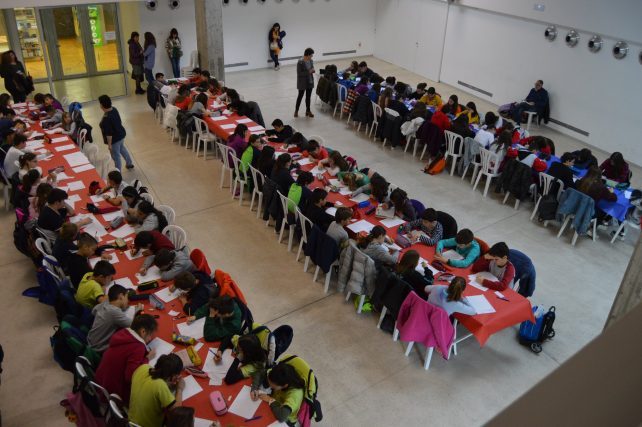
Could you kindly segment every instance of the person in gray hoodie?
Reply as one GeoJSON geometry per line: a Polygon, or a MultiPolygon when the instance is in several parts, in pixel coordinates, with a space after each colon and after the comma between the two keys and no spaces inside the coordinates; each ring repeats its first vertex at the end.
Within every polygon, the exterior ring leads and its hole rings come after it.
{"type": "MultiPolygon", "coordinates": [[[[108,347],[111,336],[119,329],[130,327],[134,316],[128,316],[127,311],[129,303],[127,289],[121,285],[115,284],[109,288],[107,300],[95,306],[92,311],[94,317],[94,321],[91,329],[88,334],[87,340],[89,345],[95,350],[99,352],[105,351],[108,347]]],[[[134,314],[143,310],[142,304],[138,304],[135,308],[134,314]]]]}
{"type": "MultiPolygon", "coordinates": [[[[195,265],[194,265],[185,251],[177,250],[169,250],[164,248],[159,250],[153,258],[153,264],[161,270],[161,281],[169,281],[174,279],[178,274],[186,271],[192,273],[197,270],[195,265]]],[[[140,271],[141,274],[145,274],[152,263],[147,264],[150,256],[143,266],[140,271]]]]}

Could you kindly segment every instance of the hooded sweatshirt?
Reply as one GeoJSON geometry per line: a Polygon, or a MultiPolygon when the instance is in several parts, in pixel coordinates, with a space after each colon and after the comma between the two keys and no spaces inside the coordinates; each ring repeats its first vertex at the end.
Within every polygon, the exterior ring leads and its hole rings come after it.
{"type": "Polygon", "coordinates": [[[227,318],[211,317],[209,315],[209,305],[202,306],[195,314],[196,319],[206,317],[204,328],[204,339],[209,342],[216,341],[220,341],[238,334],[241,332],[242,314],[238,305],[234,300],[233,305],[233,315],[227,318]]]}

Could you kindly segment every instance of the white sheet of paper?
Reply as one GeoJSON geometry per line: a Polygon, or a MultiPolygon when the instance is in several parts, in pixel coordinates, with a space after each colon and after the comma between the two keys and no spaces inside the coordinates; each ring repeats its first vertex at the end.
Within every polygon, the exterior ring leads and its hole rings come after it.
{"type": "Polygon", "coordinates": [[[183,391],[182,396],[183,402],[204,390],[198,383],[192,375],[188,375],[188,376],[183,378],[185,385],[183,391]]]}
{"type": "Polygon", "coordinates": [[[177,288],[174,292],[170,292],[169,287],[170,286],[167,287],[162,289],[156,292],[155,293],[155,297],[156,296],[164,302],[168,303],[168,302],[172,301],[177,298],[180,294],[180,292],[177,288]]]}
{"type": "Polygon", "coordinates": [[[231,406],[229,407],[229,411],[246,419],[252,418],[262,401],[261,400],[253,401],[250,396],[251,386],[244,385],[235,399],[231,406]]]}
{"type": "Polygon", "coordinates": [[[102,224],[101,224],[94,218],[93,222],[82,227],[82,231],[87,233],[94,237],[98,240],[103,236],[108,234],[107,230],[106,230],[102,224]]]}
{"type": "Polygon", "coordinates": [[[119,217],[124,217],[122,210],[117,210],[119,211],[109,212],[111,213],[102,214],[102,217],[105,221],[110,222],[116,218],[119,217]]]}
{"type": "Polygon", "coordinates": [[[423,258],[420,257],[417,267],[416,266],[415,270],[423,275],[424,271],[423,263],[426,263],[427,266],[431,272],[435,275],[440,272],[438,270],[431,266],[429,262],[423,258]]]}
{"type": "Polygon", "coordinates": [[[300,166],[304,166],[307,165],[312,164],[312,162],[309,158],[305,157],[307,158],[302,158],[299,160],[297,160],[300,166]]]}
{"type": "Polygon", "coordinates": [[[483,291],[489,290],[488,289],[488,288],[484,286],[482,282],[477,280],[477,275],[481,275],[483,279],[495,281],[499,280],[493,275],[489,272],[480,272],[478,273],[472,274],[468,276],[469,282],[470,285],[474,287],[483,291]]]}
{"type": "Polygon", "coordinates": [[[195,417],[194,420],[194,427],[211,427],[213,421],[201,418],[195,417]]]}
{"type": "Polygon", "coordinates": [[[156,362],[161,355],[169,354],[174,350],[175,346],[169,342],[165,341],[157,337],[147,345],[150,350],[152,349],[156,350],[155,357],[151,360],[148,361],[151,366],[155,366],[156,362]]]}
{"type": "Polygon", "coordinates": [[[350,200],[356,203],[358,203],[369,200],[369,196],[366,194],[362,193],[355,196],[350,199],[350,200]]]}
{"type": "Polygon", "coordinates": [[[78,191],[86,188],[86,187],[83,181],[73,181],[68,183],[67,182],[67,186],[69,190],[70,191],[78,191]]]}
{"type": "Polygon", "coordinates": [[[92,221],[96,221],[96,219],[93,214],[78,214],[74,216],[69,218],[69,221],[73,223],[76,223],[83,219],[88,218],[92,219],[92,221]]]}
{"type": "Polygon", "coordinates": [[[624,193],[625,198],[630,199],[632,194],[632,190],[625,190],[624,193]]]}
{"type": "Polygon", "coordinates": [[[37,140],[39,141],[28,141],[25,147],[25,151],[34,151],[39,150],[44,148],[44,145],[41,140],[37,140]]]}
{"type": "Polygon", "coordinates": [[[62,136],[64,137],[58,137],[50,139],[51,143],[59,143],[69,141],[69,138],[66,136],[62,136]]]}
{"type": "Polygon", "coordinates": [[[393,218],[388,218],[380,220],[380,221],[383,226],[387,228],[391,228],[396,227],[407,222],[402,219],[397,217],[393,218]]]}
{"type": "Polygon", "coordinates": [[[209,384],[216,386],[222,384],[227,372],[234,361],[234,358],[231,353],[231,348],[223,352],[220,363],[215,363],[213,357],[218,348],[209,348],[207,354],[206,359],[202,370],[207,373],[210,379],[209,384]]]}
{"type": "Polygon", "coordinates": [[[173,310],[172,310],[168,312],[168,315],[174,317],[179,315],[180,313],[180,312],[173,310]]]}
{"type": "Polygon", "coordinates": [[[118,238],[123,238],[135,232],[134,228],[128,224],[123,224],[115,230],[110,231],[110,233],[113,237],[118,238]]]}
{"type": "Polygon", "coordinates": [[[136,255],[132,255],[131,252],[132,251],[128,249],[124,251],[125,255],[127,258],[127,259],[131,260],[143,257],[142,251],[139,251],[136,255]]]}
{"type": "Polygon", "coordinates": [[[90,198],[92,203],[97,204],[105,200],[103,196],[101,195],[91,195],[90,198]]]}
{"type": "Polygon", "coordinates": [[[339,194],[346,196],[351,194],[352,192],[353,191],[349,189],[351,188],[345,187],[339,189],[339,194]]]}
{"type": "Polygon", "coordinates": [[[252,121],[251,119],[247,118],[241,118],[243,119],[239,119],[235,121],[240,124],[251,123],[252,121]]]}
{"type": "Polygon", "coordinates": [[[497,297],[501,298],[506,299],[506,298],[500,291],[496,291],[494,292],[497,297]]]}
{"type": "Polygon", "coordinates": [[[128,289],[134,289],[135,291],[136,287],[133,284],[132,280],[130,278],[126,277],[123,278],[115,279],[114,278],[114,282],[128,289]]]}
{"type": "Polygon", "coordinates": [[[205,322],[205,316],[189,324],[186,322],[181,323],[177,325],[178,330],[180,334],[195,338],[195,339],[199,339],[203,338],[203,330],[205,322]]]}
{"type": "Polygon", "coordinates": [[[218,121],[227,120],[227,117],[223,116],[218,116],[214,117],[210,117],[211,120],[214,121],[218,121]]]}
{"type": "Polygon", "coordinates": [[[75,173],[79,173],[85,171],[95,169],[95,167],[91,164],[90,163],[84,165],[72,168],[72,169],[75,173]]]}
{"type": "Polygon", "coordinates": [[[81,199],[80,195],[76,194],[72,194],[74,195],[69,196],[66,202],[71,202],[73,203],[81,201],[81,199]]]}
{"type": "Polygon", "coordinates": [[[454,250],[447,250],[442,253],[442,254],[445,258],[455,260],[462,260],[465,258],[454,250]]]}
{"type": "Polygon", "coordinates": [[[151,266],[147,271],[145,275],[141,275],[140,273],[136,273],[135,277],[138,279],[138,284],[145,282],[155,280],[159,280],[160,278],[160,270],[155,266],[151,266]]]}
{"type": "Polygon", "coordinates": [[[316,166],[309,171],[309,172],[314,175],[324,174],[326,170],[327,169],[317,166],[316,166]]]}
{"type": "Polygon", "coordinates": [[[493,306],[492,306],[484,295],[475,295],[466,297],[471,306],[473,306],[478,314],[484,314],[493,313],[496,311],[493,306]]]}
{"type": "Polygon", "coordinates": [[[30,137],[32,139],[44,136],[44,133],[37,132],[33,132],[30,137]]]}
{"type": "Polygon", "coordinates": [[[263,126],[257,125],[258,126],[254,126],[248,127],[248,130],[252,132],[260,132],[265,131],[265,128],[263,126]]]}
{"type": "Polygon", "coordinates": [[[197,344],[193,346],[194,350],[198,352],[203,347],[204,343],[200,342],[197,343],[197,344]]]}
{"type": "Polygon", "coordinates": [[[388,248],[391,249],[398,251],[400,251],[402,248],[400,246],[393,242],[392,244],[386,243],[383,244],[388,248]]]}
{"type": "Polygon", "coordinates": [[[235,124],[224,124],[220,126],[223,129],[232,129],[236,128],[237,125],[235,124]]]}
{"type": "Polygon", "coordinates": [[[355,233],[360,233],[358,232],[364,231],[368,233],[371,231],[374,226],[375,225],[365,220],[360,220],[358,221],[353,223],[347,226],[347,227],[355,233]]]}
{"type": "Polygon", "coordinates": [[[335,216],[337,209],[336,207],[330,207],[326,209],[326,213],[327,213],[332,216],[335,216]]]}
{"type": "Polygon", "coordinates": [[[48,135],[53,135],[59,133],[61,133],[62,129],[59,124],[57,127],[47,130],[44,132],[48,135]]]}
{"type": "Polygon", "coordinates": [[[67,145],[63,145],[54,147],[55,150],[59,152],[71,150],[77,147],[73,144],[69,144],[67,145]]]}
{"type": "Polygon", "coordinates": [[[56,178],[58,182],[65,180],[71,179],[75,178],[73,177],[68,175],[64,172],[59,172],[61,173],[56,174],[56,178]]]}
{"type": "Polygon", "coordinates": [[[67,154],[63,156],[69,165],[71,168],[89,163],[90,163],[87,157],[81,152],[77,152],[73,153],[67,154]]]}

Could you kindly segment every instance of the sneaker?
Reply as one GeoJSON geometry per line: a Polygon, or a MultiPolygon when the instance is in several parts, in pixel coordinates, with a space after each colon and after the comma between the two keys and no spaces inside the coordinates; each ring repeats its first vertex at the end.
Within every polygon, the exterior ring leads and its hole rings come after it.
{"type": "Polygon", "coordinates": [[[306,113],[306,117],[314,118],[314,114],[310,111],[307,111],[306,113]]]}
{"type": "Polygon", "coordinates": [[[297,118],[299,117],[298,112],[299,111],[295,111],[294,113],[294,117],[297,118]]]}
{"type": "Polygon", "coordinates": [[[276,71],[280,70],[280,65],[276,65],[278,66],[275,66],[274,70],[276,71]]]}
{"type": "Polygon", "coordinates": [[[128,165],[126,165],[126,169],[131,170],[132,168],[133,170],[135,166],[132,164],[128,165]]]}

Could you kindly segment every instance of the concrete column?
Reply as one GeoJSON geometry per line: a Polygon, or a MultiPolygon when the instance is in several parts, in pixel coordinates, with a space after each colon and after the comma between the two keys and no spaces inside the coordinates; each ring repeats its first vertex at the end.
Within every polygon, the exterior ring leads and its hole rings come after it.
{"type": "Polygon", "coordinates": [[[642,239],[638,238],[637,243],[615,299],[605,325],[605,329],[621,318],[642,300],[642,239]]]}
{"type": "Polygon", "coordinates": [[[197,47],[199,55],[199,63],[201,68],[209,70],[210,74],[219,80],[225,80],[224,59],[222,0],[195,0],[195,17],[197,40],[197,47]]]}

